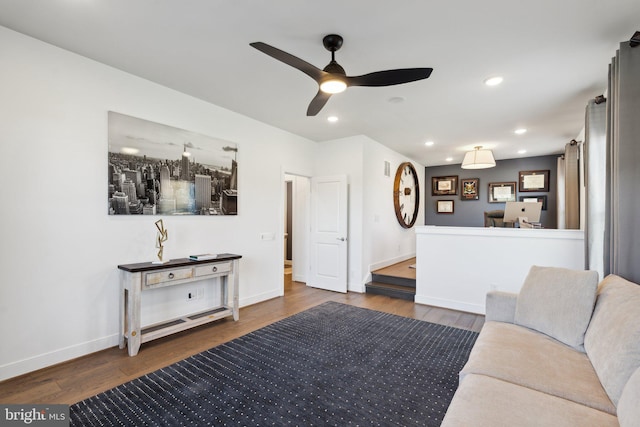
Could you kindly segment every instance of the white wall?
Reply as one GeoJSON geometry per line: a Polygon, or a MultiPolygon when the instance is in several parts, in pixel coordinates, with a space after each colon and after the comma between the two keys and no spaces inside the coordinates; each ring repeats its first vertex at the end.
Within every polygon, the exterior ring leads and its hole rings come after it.
{"type": "Polygon", "coordinates": [[[155,217],[123,217],[107,215],[107,111],[114,111],[236,142],[239,148],[239,216],[230,217],[163,217],[169,234],[164,256],[174,258],[201,252],[230,252],[244,255],[240,263],[240,303],[246,305],[280,295],[282,287],[282,240],[260,241],[260,233],[270,232],[278,236],[282,226],[282,171],[312,176],[315,143],[248,118],[0,27],[0,166],[2,210],[1,233],[2,243],[0,299],[0,380],[118,344],[118,264],[148,261],[155,257],[155,217]]]}
{"type": "MultiPolygon", "coordinates": [[[[415,256],[416,252],[416,243],[415,228],[407,229],[401,227],[396,218],[393,202],[393,186],[396,171],[400,164],[410,160],[405,157],[370,139],[365,145],[363,164],[364,204],[362,220],[363,226],[363,271],[365,275],[363,279],[364,283],[370,281],[369,272],[415,256]],[[390,176],[384,176],[384,161],[390,162],[390,176]]],[[[424,213],[427,188],[425,184],[425,166],[413,162],[420,184],[420,200],[418,216],[414,227],[424,225],[424,213]]]]}

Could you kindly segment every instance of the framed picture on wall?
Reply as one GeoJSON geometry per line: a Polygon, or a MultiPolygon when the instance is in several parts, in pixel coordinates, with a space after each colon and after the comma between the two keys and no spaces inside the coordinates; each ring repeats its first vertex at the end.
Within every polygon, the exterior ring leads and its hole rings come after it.
{"type": "Polygon", "coordinates": [[[519,171],[519,192],[549,192],[549,178],[550,170],[534,170],[532,171],[519,171]]]}
{"type": "Polygon", "coordinates": [[[479,200],[479,178],[467,178],[465,179],[461,179],[460,190],[461,196],[461,200],[479,200]]]}
{"type": "Polygon", "coordinates": [[[201,215],[206,216],[237,215],[238,177],[237,144],[232,142],[163,124],[110,111],[107,118],[109,143],[107,160],[108,176],[108,215],[201,215]]]}
{"type": "Polygon", "coordinates": [[[454,201],[452,200],[438,200],[437,203],[437,213],[442,214],[453,214],[454,212],[454,201]]]}
{"type": "Polygon", "coordinates": [[[524,202],[541,202],[542,204],[542,210],[547,210],[547,197],[546,195],[542,195],[540,196],[521,196],[519,197],[519,201],[524,202]]]}
{"type": "Polygon", "coordinates": [[[494,183],[488,183],[489,195],[489,203],[499,203],[503,202],[516,201],[516,182],[498,182],[494,183]]]}
{"type": "Polygon", "coordinates": [[[447,176],[445,177],[432,177],[432,196],[447,195],[457,195],[458,181],[458,176],[447,176]]]}

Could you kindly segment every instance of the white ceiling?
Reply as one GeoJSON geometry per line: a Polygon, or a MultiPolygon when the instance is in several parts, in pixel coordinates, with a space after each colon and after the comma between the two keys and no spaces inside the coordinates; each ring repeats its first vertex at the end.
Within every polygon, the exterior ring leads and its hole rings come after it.
{"type": "Polygon", "coordinates": [[[493,149],[497,159],[516,158],[519,149],[527,149],[526,157],[562,152],[565,143],[576,137],[582,129],[586,102],[606,90],[608,65],[618,46],[640,28],[640,0],[487,0],[483,1],[367,0],[133,0],[0,0],[1,25],[318,142],[363,134],[427,166],[446,164],[446,157],[459,164],[465,151],[479,144],[493,149]],[[307,105],[317,92],[317,84],[306,75],[250,47],[248,43],[261,40],[322,68],[330,61],[330,54],[322,45],[322,36],[331,33],[341,34],[345,41],[336,58],[350,76],[393,68],[434,67],[430,79],[402,85],[380,88],[352,87],[342,94],[334,95],[316,117],[306,117],[307,105]],[[504,84],[490,89],[482,81],[494,75],[504,76],[504,84]],[[530,130],[522,137],[512,133],[519,126],[530,130]],[[329,114],[339,116],[338,123],[327,123],[329,114]],[[427,139],[436,142],[432,148],[424,147],[427,139]],[[389,102],[400,96],[401,103],[389,102]]]}

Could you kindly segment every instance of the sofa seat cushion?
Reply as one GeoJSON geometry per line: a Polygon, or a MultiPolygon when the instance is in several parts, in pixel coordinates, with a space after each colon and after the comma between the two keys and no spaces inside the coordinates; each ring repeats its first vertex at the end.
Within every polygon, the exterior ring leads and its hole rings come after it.
{"type": "Polygon", "coordinates": [[[586,354],[565,345],[545,335],[523,327],[507,323],[489,321],[485,323],[472,350],[468,361],[460,373],[461,383],[468,374],[480,374],[493,377],[572,401],[602,411],[615,414],[616,409],[603,388],[586,354]]]}
{"type": "Polygon", "coordinates": [[[590,325],[585,336],[585,349],[603,385],[613,402],[617,404],[626,383],[640,365],[640,286],[615,275],[609,275],[599,284],[597,301],[590,325]]]}
{"type": "Polygon", "coordinates": [[[481,375],[470,374],[465,377],[455,394],[446,414],[441,427],[538,427],[542,426],[565,427],[608,427],[619,426],[617,418],[610,414],[560,398],[528,388],[494,378],[481,375]]]}
{"type": "Polygon", "coordinates": [[[541,332],[584,352],[584,336],[594,308],[598,283],[598,273],[594,271],[581,271],[555,267],[546,267],[532,266],[523,284],[517,299],[515,317],[515,323],[541,332]]]}

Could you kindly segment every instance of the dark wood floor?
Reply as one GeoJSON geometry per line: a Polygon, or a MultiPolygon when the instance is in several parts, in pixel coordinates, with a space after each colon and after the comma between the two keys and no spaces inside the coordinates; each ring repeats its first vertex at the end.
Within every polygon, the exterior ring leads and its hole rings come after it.
{"type": "Polygon", "coordinates": [[[137,357],[129,357],[126,351],[115,347],[5,381],[0,383],[0,402],[4,404],[15,403],[71,404],[178,361],[184,358],[233,339],[326,301],[334,301],[422,320],[478,331],[484,322],[483,316],[432,307],[379,295],[352,293],[342,294],[311,288],[301,283],[285,280],[285,296],[240,309],[240,321],[226,319],[143,344],[137,357]]]}

